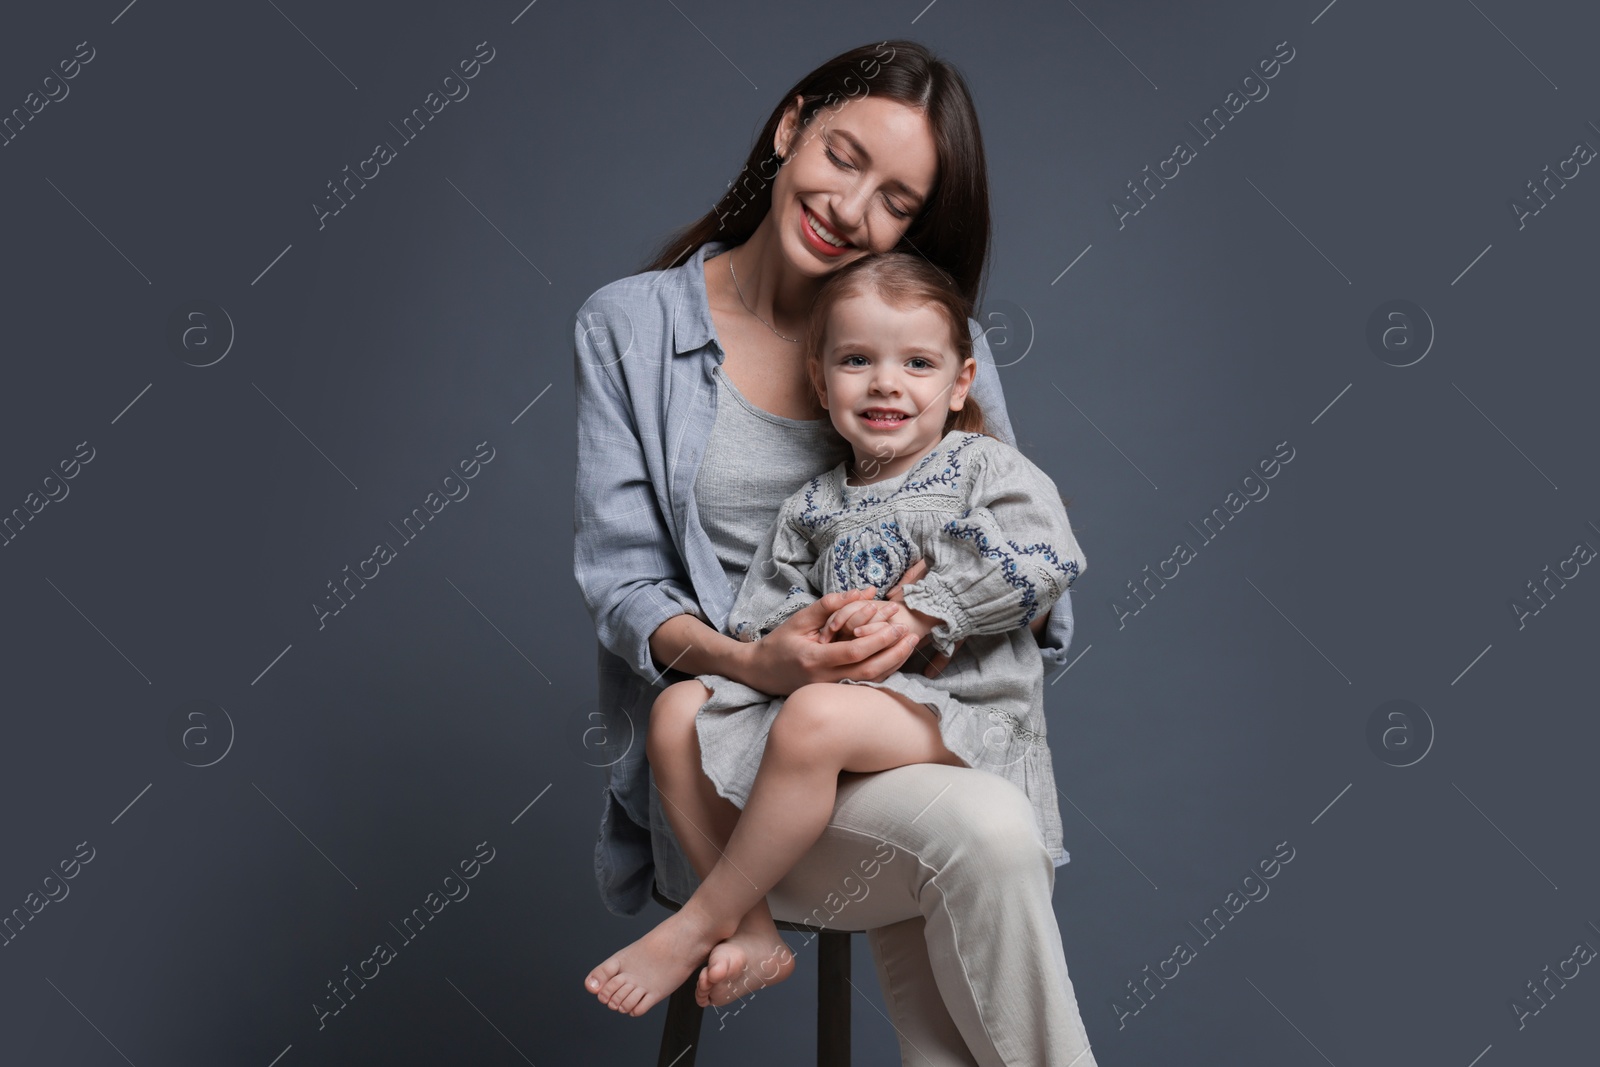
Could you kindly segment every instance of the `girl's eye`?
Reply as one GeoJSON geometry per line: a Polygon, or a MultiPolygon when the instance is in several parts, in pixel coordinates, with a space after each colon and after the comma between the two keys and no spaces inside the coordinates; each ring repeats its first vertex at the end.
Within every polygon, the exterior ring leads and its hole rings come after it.
{"type": "Polygon", "coordinates": [[[857,361],[866,362],[864,357],[858,354],[854,354],[843,357],[842,364],[848,366],[857,366],[861,364],[852,362],[857,361]]]}
{"type": "Polygon", "coordinates": [[[934,365],[924,357],[914,357],[910,362],[914,365],[916,369],[931,369],[934,365]]]}

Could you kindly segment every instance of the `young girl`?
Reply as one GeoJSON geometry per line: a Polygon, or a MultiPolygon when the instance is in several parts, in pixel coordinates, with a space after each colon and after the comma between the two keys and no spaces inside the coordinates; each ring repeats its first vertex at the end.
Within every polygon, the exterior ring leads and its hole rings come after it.
{"type": "Polygon", "coordinates": [[[823,635],[842,640],[890,626],[927,638],[950,661],[936,677],[897,671],[884,678],[810,684],[777,698],[716,674],[674,683],[652,705],[649,752],[656,773],[701,769],[742,814],[715,867],[679,911],[589,973],[585,988],[616,1010],[639,1016],[678,987],[704,959],[696,996],[701,1004],[731,1001],[730,983],[772,984],[793,970],[793,958],[761,902],[821,834],[832,813],[840,771],[872,772],[914,763],[943,763],[989,770],[1012,781],[1029,796],[1053,863],[1065,859],[1043,708],[1043,665],[1027,623],[1050,609],[1086,566],[1053,481],[1017,450],[983,433],[982,415],[967,394],[977,369],[966,324],[972,307],[944,273],[915,255],[892,253],[860,259],[831,276],[818,293],[805,338],[807,366],[832,424],[851,446],[853,459],[807,482],[785,502],[742,584],[727,624],[733,637],[756,642],[796,611],[833,591],[861,591],[828,619],[823,635]],[[926,572],[893,600],[877,599],[920,560],[926,572]]]}

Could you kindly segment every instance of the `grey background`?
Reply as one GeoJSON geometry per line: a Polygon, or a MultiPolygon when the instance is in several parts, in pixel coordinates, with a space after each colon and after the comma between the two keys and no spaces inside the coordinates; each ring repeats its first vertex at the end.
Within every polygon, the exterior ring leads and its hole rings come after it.
{"type": "MultiPolygon", "coordinates": [[[[96,456],[0,555],[6,622],[0,914],[10,914],[81,841],[95,857],[0,953],[0,1043],[6,1063],[652,1063],[664,1008],[630,1021],[596,1005],[581,975],[661,916],[611,917],[590,873],[602,783],[581,742],[594,687],[592,630],[571,574],[572,320],[579,303],[716,200],[781,91],[822,59],[858,44],[909,35],[941,51],[967,74],[983,118],[996,222],[987,320],[1021,447],[1063,487],[1090,564],[1075,596],[1078,659],[1048,695],[1071,863],[1058,871],[1055,903],[1084,1018],[1101,1064],[1533,1064],[1593,1057],[1600,981],[1588,966],[1520,1029],[1509,1002],[1583,940],[1600,947],[1600,876],[1593,841],[1595,577],[1587,566],[1520,629],[1510,602],[1582,540],[1600,548],[1593,406],[1596,177],[1588,166],[1520,229],[1507,202],[1581,140],[1600,146],[1593,11],[1552,3],[971,4],[503,3],[340,6],[112,1],[14,10],[0,39],[0,111],[7,114],[85,39],[96,56],[0,155],[6,210],[0,512],[9,515],[82,440],[96,456]],[[320,232],[310,205],[482,40],[496,53],[471,86],[320,232]],[[1108,204],[1285,39],[1296,57],[1142,212],[1119,229],[1108,204]],[[496,851],[471,886],[320,1032],[311,1005],[484,840],[496,851]],[[496,457],[399,557],[320,631],[311,604],[485,440],[496,457]],[[1424,307],[1438,335],[1420,363],[1390,367],[1366,345],[1368,315],[1396,297],[1424,307]],[[237,336],[225,360],[189,367],[166,342],[167,317],[197,297],[225,307],[237,336]],[[1422,762],[1397,769],[1365,740],[1374,709],[1397,698],[1425,708],[1435,734],[1422,762]],[[1209,546],[1189,531],[1281,440],[1296,456],[1209,546]],[[1296,856],[1210,945],[1190,930],[1283,841],[1296,856]],[[1185,538],[1199,554],[1135,616],[1120,619],[1111,603],[1185,538]],[[1113,1002],[1182,940],[1199,956],[1122,1025],[1113,1002]],[[195,699],[226,709],[233,747],[210,767],[187,766],[227,740],[220,717],[180,748],[172,716],[195,699]]],[[[805,951],[798,976],[707,1031],[700,1063],[810,1062],[814,970],[805,951]]],[[[855,940],[857,1060],[890,1063],[896,1051],[863,939],[855,940]]]]}

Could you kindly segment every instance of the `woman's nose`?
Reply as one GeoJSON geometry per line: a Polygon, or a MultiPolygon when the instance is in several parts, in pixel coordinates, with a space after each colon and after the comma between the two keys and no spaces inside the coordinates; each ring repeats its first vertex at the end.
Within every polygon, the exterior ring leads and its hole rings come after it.
{"type": "Polygon", "coordinates": [[[845,187],[834,197],[834,212],[839,224],[847,230],[846,238],[857,243],[864,243],[860,230],[870,199],[870,191],[863,182],[852,183],[845,179],[845,187]]]}

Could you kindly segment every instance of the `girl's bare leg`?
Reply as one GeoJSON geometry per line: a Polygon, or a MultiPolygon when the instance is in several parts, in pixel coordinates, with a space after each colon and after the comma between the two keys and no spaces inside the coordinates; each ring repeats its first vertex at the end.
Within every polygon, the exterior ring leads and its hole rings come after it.
{"type": "MultiPolygon", "coordinates": [[[[721,857],[740,816],[740,809],[720,794],[703,771],[695,719],[699,708],[712,694],[702,683],[690,680],[668,687],[657,699],[651,713],[648,756],[665,812],[683,851],[699,877],[703,880],[721,857]]],[[[724,1004],[742,994],[730,992],[734,979],[742,979],[748,986],[745,992],[786,979],[794,969],[794,955],[777,930],[764,896],[741,919],[735,934],[711,948],[708,961],[697,978],[697,1001],[703,1006],[724,1004]]]]}
{"type": "Polygon", "coordinates": [[[703,954],[738,930],[739,922],[792,867],[820,836],[833,811],[840,771],[872,772],[913,763],[965,764],[942,745],[937,717],[929,708],[889,691],[866,686],[819,683],[802,687],[789,696],[772,727],[752,792],[723,852],[685,906],[643,937],[592,970],[586,984],[603,1002],[638,1016],[676,989],[703,954]]]}

